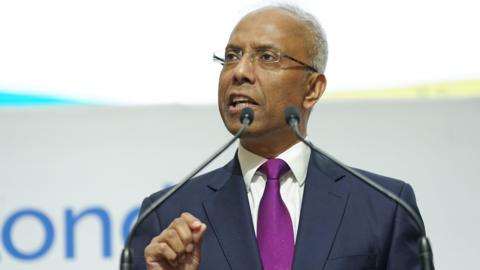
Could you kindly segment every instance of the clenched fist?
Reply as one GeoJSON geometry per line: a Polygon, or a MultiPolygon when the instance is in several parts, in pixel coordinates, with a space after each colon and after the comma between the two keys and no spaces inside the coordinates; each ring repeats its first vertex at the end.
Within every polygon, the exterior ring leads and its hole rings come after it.
{"type": "Polygon", "coordinates": [[[201,243],[203,235],[207,227],[198,219],[189,213],[183,213],[181,216],[172,221],[170,225],[151,241],[149,245],[145,249],[144,253],[147,270],[198,270],[201,256],[201,243]]]}

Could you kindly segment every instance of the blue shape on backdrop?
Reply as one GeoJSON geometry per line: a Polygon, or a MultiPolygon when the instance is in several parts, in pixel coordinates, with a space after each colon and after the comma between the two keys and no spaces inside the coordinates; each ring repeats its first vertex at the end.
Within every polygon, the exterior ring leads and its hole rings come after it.
{"type": "Polygon", "coordinates": [[[0,106],[42,106],[49,105],[47,106],[54,105],[85,105],[90,103],[82,101],[61,98],[45,95],[24,94],[18,93],[8,92],[4,92],[0,91],[0,106]]]}
{"type": "Polygon", "coordinates": [[[65,212],[65,221],[66,249],[66,258],[75,258],[75,227],[76,223],[85,217],[92,216],[97,217],[100,222],[102,235],[103,249],[103,257],[110,257],[112,254],[111,223],[111,219],[109,213],[104,209],[100,207],[92,207],[85,210],[77,214],[74,213],[72,209],[68,208],[65,212]]]}
{"type": "Polygon", "coordinates": [[[52,245],[54,240],[54,228],[52,223],[49,217],[41,211],[34,209],[27,208],[22,210],[7,218],[7,220],[2,231],[2,237],[6,250],[14,257],[18,259],[25,260],[33,260],[41,257],[48,252],[52,245]],[[45,232],[45,238],[40,248],[34,251],[28,252],[22,251],[16,247],[13,241],[12,234],[13,228],[16,222],[22,218],[29,216],[38,220],[42,225],[45,232]]]}

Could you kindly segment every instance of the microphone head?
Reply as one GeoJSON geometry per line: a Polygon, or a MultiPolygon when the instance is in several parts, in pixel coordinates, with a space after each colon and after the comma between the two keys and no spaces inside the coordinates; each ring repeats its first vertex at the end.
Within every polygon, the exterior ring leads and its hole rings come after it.
{"type": "Polygon", "coordinates": [[[248,125],[250,125],[253,121],[254,117],[254,113],[252,109],[250,107],[246,107],[242,109],[240,113],[240,121],[243,125],[245,119],[248,119],[249,121],[248,125]]]}
{"type": "Polygon", "coordinates": [[[300,119],[300,116],[299,111],[296,107],[292,106],[290,106],[286,108],[284,112],[286,124],[291,125],[291,121],[293,120],[299,123],[300,119]]]}

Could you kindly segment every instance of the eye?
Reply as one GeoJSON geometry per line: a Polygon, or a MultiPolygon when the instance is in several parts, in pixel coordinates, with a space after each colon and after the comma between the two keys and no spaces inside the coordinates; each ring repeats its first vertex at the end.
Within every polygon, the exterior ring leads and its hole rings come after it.
{"type": "Polygon", "coordinates": [[[274,52],[270,51],[262,51],[258,52],[258,58],[261,62],[270,63],[278,62],[279,58],[278,54],[274,52]]]}
{"type": "Polygon", "coordinates": [[[225,52],[225,61],[226,63],[230,63],[238,61],[241,59],[241,52],[239,51],[232,51],[230,50],[225,52]]]}

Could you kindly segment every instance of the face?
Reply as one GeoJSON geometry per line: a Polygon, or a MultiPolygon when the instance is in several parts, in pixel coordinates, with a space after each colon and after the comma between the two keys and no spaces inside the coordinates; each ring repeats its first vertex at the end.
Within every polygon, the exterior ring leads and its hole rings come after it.
{"type": "Polygon", "coordinates": [[[240,21],[232,32],[226,48],[232,48],[242,51],[244,55],[237,64],[224,66],[221,72],[219,80],[218,105],[223,120],[228,130],[232,133],[237,132],[241,126],[239,119],[239,111],[248,106],[254,110],[254,120],[242,140],[262,140],[271,142],[275,139],[280,141],[293,136],[284,119],[284,109],[290,105],[297,106],[305,117],[305,111],[309,111],[315,102],[305,103],[314,84],[309,72],[301,65],[285,58],[280,62],[278,67],[273,69],[267,69],[246,57],[258,49],[279,51],[308,64],[312,64],[308,52],[310,42],[305,26],[297,19],[284,11],[276,9],[262,10],[249,14],[240,21]]]}

